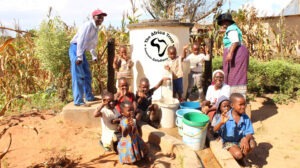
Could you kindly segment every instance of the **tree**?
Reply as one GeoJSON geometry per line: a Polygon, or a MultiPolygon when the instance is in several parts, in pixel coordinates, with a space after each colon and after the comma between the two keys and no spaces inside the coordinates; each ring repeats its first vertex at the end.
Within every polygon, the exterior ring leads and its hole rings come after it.
{"type": "Polygon", "coordinates": [[[223,0],[213,0],[209,1],[203,0],[144,0],[143,3],[142,7],[154,18],[152,19],[178,19],[182,21],[189,22],[197,22],[207,17],[211,14],[217,11],[223,4],[223,0]]]}

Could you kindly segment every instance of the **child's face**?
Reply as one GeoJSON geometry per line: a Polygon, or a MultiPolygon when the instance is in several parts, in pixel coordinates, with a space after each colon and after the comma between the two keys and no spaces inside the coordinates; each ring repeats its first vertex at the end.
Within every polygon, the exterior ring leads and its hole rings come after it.
{"type": "Polygon", "coordinates": [[[124,47],[122,47],[121,49],[120,47],[119,54],[123,59],[127,59],[128,58],[127,55],[127,49],[124,47]]]}
{"type": "Polygon", "coordinates": [[[170,49],[169,51],[168,49],[168,54],[169,58],[173,60],[174,59],[176,58],[177,53],[175,49],[170,49]]]}
{"type": "Polygon", "coordinates": [[[230,102],[227,100],[226,100],[222,102],[220,106],[220,110],[222,114],[228,112],[229,111],[231,107],[230,106],[230,102]]]}
{"type": "Polygon", "coordinates": [[[244,98],[241,98],[238,97],[234,98],[234,99],[231,105],[235,112],[236,111],[238,114],[243,115],[241,114],[245,113],[246,106],[246,102],[244,98]]]}
{"type": "Polygon", "coordinates": [[[195,45],[197,44],[193,45],[192,50],[193,54],[198,55],[200,50],[200,49],[199,45],[195,45]]]}
{"type": "Polygon", "coordinates": [[[129,91],[129,87],[127,81],[125,80],[120,80],[118,86],[121,91],[125,93],[127,93],[129,91]]]}
{"type": "Polygon", "coordinates": [[[147,82],[141,82],[139,87],[140,89],[140,91],[144,92],[142,93],[147,93],[149,89],[149,83],[147,82]]]}
{"type": "Polygon", "coordinates": [[[132,103],[131,105],[127,104],[126,103],[122,109],[122,115],[126,117],[132,117],[133,115],[134,109],[132,103]]]}
{"type": "Polygon", "coordinates": [[[107,107],[110,109],[113,109],[115,106],[115,101],[114,101],[112,96],[105,96],[103,100],[104,103],[107,103],[107,107]]]}

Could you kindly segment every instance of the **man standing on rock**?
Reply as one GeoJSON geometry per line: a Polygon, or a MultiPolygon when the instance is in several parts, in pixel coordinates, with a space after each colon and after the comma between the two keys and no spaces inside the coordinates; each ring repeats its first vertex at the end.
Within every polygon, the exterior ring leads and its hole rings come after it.
{"type": "Polygon", "coordinates": [[[100,26],[104,20],[104,17],[108,15],[102,11],[98,9],[92,12],[92,20],[88,21],[81,27],[73,38],[70,43],[69,54],[70,59],[71,63],[72,87],[74,101],[74,105],[78,106],[85,105],[83,98],[84,94],[87,101],[93,101],[95,98],[92,93],[91,80],[91,75],[89,65],[86,58],[85,52],[86,50],[90,51],[93,60],[97,62],[97,54],[95,50],[98,43],[98,31],[100,26]]]}

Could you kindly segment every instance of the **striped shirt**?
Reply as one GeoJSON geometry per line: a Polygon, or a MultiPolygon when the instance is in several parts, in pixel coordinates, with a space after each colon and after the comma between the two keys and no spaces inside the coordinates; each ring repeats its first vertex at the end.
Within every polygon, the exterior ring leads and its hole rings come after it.
{"type": "Polygon", "coordinates": [[[84,24],[78,31],[71,41],[71,43],[77,43],[77,60],[83,60],[83,55],[86,50],[90,51],[91,54],[93,58],[93,60],[97,59],[97,55],[95,49],[98,43],[98,33],[99,27],[97,26],[96,25],[94,20],[93,19],[85,23],[84,24]]]}

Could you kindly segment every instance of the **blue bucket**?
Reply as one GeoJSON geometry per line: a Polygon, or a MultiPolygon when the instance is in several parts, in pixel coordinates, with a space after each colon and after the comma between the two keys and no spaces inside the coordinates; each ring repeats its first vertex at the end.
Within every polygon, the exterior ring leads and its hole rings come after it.
{"type": "Polygon", "coordinates": [[[182,133],[183,126],[182,126],[183,124],[182,123],[183,115],[187,113],[192,112],[203,113],[199,110],[193,109],[180,109],[176,111],[176,117],[177,115],[176,120],[176,125],[178,128],[178,132],[180,136],[183,136],[183,131],[182,133]]]}
{"type": "Polygon", "coordinates": [[[201,102],[196,101],[194,102],[184,102],[180,104],[180,108],[183,109],[200,109],[201,108],[200,103],[201,102]]]}

